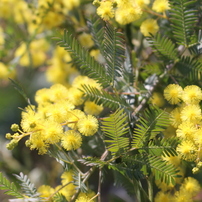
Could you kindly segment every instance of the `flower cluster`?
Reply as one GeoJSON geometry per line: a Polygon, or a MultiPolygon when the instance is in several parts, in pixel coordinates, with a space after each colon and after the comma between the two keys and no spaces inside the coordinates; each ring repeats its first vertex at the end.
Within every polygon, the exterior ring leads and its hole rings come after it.
{"type": "MultiPolygon", "coordinates": [[[[65,171],[61,176],[61,185],[56,186],[58,187],[52,188],[51,186],[47,185],[43,185],[38,188],[38,191],[41,197],[45,199],[45,201],[54,201],[54,194],[57,193],[61,194],[69,201],[71,198],[76,192],[77,185],[76,187],[73,183],[74,179],[73,178],[73,171],[71,170],[67,170],[69,171],[65,171]]],[[[80,193],[76,200],[76,202],[86,202],[90,201],[92,202],[96,201],[94,199],[96,196],[94,192],[90,190],[86,193],[80,193]]]]}
{"type": "MultiPolygon", "coordinates": [[[[150,4],[150,0],[134,0],[136,1],[130,0],[104,0],[98,1],[100,0],[94,0],[94,5],[98,6],[97,10],[97,14],[102,18],[105,20],[109,20],[115,18],[116,22],[117,22],[122,25],[128,24],[140,19],[143,15],[145,12],[155,14],[155,12],[159,13],[163,13],[167,10],[169,9],[169,5],[168,0],[155,0],[152,5],[153,6],[149,6],[150,4]]],[[[143,20],[140,30],[144,36],[149,36],[151,32],[151,34],[155,34],[159,29],[159,27],[157,23],[157,20],[152,19],[148,19],[144,21],[143,20]]]]}
{"type": "Polygon", "coordinates": [[[29,105],[22,112],[22,118],[20,126],[16,124],[11,125],[11,129],[15,132],[12,136],[10,133],[6,134],[7,139],[12,139],[7,146],[8,149],[11,149],[15,147],[19,140],[26,136],[30,136],[28,140],[26,140],[26,145],[31,149],[37,149],[40,154],[45,154],[51,144],[56,144],[60,143],[63,148],[68,151],[77,149],[81,146],[82,142],[82,136],[92,136],[97,132],[98,128],[98,120],[92,115],[98,115],[102,111],[103,107],[89,101],[84,104],[84,112],[76,107],[82,105],[84,101],[83,94],[81,90],[83,84],[87,84],[101,90],[101,86],[95,81],[85,76],[79,76],[74,79],[71,87],[68,88],[61,84],[55,84],[49,88],[44,88],[37,91],[35,96],[35,100],[39,106],[29,105]]]}
{"type": "Polygon", "coordinates": [[[171,104],[175,104],[176,106],[171,112],[171,118],[172,124],[176,129],[176,136],[180,138],[180,143],[177,148],[177,151],[181,158],[185,160],[195,162],[197,166],[193,168],[193,173],[197,172],[201,168],[202,152],[201,148],[202,144],[202,127],[201,123],[202,117],[200,103],[202,99],[202,92],[201,88],[195,85],[190,85],[185,87],[184,89],[180,86],[176,84],[169,84],[164,91],[164,95],[167,101],[171,104]]]}
{"type": "Polygon", "coordinates": [[[186,177],[188,178],[185,178],[178,191],[176,191],[173,195],[171,190],[170,192],[162,191],[158,192],[156,196],[154,201],[157,202],[162,202],[162,201],[166,202],[175,201],[173,202],[187,201],[192,202],[194,201],[193,198],[194,197],[199,193],[200,189],[200,185],[197,180],[191,177],[186,177]]]}

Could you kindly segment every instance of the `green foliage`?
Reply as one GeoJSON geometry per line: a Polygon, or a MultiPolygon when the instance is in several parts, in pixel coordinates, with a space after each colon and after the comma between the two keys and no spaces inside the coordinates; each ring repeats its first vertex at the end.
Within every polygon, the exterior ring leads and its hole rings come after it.
{"type": "MultiPolygon", "coordinates": [[[[194,32],[193,28],[197,21],[197,12],[198,12],[196,8],[196,0],[186,1],[188,0],[172,0],[168,2],[171,4],[170,18],[172,29],[174,36],[175,39],[179,45],[183,45],[186,47],[192,46],[193,42],[191,40],[193,37],[193,32],[194,32]]],[[[195,40],[194,44],[196,42],[195,40]]]]}
{"type": "Polygon", "coordinates": [[[166,129],[165,128],[169,125],[169,114],[164,111],[160,109],[156,108],[149,108],[145,110],[144,116],[140,117],[139,123],[136,124],[136,127],[134,131],[134,137],[132,141],[132,147],[136,148],[140,148],[146,146],[150,139],[157,137],[155,136],[166,129]]]}
{"type": "Polygon", "coordinates": [[[32,183],[31,182],[27,175],[25,175],[21,172],[19,175],[15,174],[13,175],[20,181],[20,185],[22,190],[25,195],[29,197],[34,198],[39,196],[39,193],[38,193],[36,188],[34,184],[32,183]]]}
{"type": "Polygon", "coordinates": [[[56,194],[55,194],[53,198],[54,200],[54,202],[68,202],[64,195],[63,195],[59,193],[58,193],[56,194]]]}
{"type": "Polygon", "coordinates": [[[105,27],[104,44],[104,55],[106,62],[106,66],[108,73],[110,76],[112,84],[113,87],[114,85],[114,83],[117,82],[117,78],[115,77],[119,77],[123,76],[123,62],[125,50],[125,46],[123,36],[124,38],[123,33],[119,32],[109,24],[107,23],[105,27]]]}
{"type": "Polygon", "coordinates": [[[202,64],[199,60],[192,58],[188,56],[184,56],[180,58],[180,59],[176,64],[176,66],[178,70],[184,77],[189,79],[190,80],[199,81],[201,80],[202,72],[202,64]]]}
{"type": "Polygon", "coordinates": [[[159,57],[165,61],[169,61],[168,62],[176,60],[178,57],[178,56],[175,44],[168,38],[164,36],[163,36],[159,33],[157,33],[154,37],[150,38],[148,38],[148,40],[151,46],[155,51],[159,57]]]}
{"type": "Polygon", "coordinates": [[[58,45],[62,47],[69,52],[70,52],[74,62],[80,69],[81,72],[86,75],[96,80],[105,87],[110,85],[111,80],[104,67],[96,61],[95,60],[94,58],[90,56],[89,52],[84,49],[72,35],[71,33],[66,30],[65,29],[63,38],[56,38],[54,39],[58,41],[58,45]]]}
{"type": "Polygon", "coordinates": [[[117,94],[108,92],[104,90],[98,90],[97,88],[91,87],[87,85],[83,85],[83,91],[86,98],[92,100],[90,101],[94,101],[97,104],[101,105],[101,104],[105,107],[111,108],[111,109],[115,110],[119,108],[124,108],[126,111],[132,108],[130,106],[126,101],[126,100],[119,95],[117,94]]]}
{"type": "Polygon", "coordinates": [[[101,126],[103,133],[104,131],[105,136],[109,138],[110,139],[105,139],[105,141],[108,145],[109,143],[108,148],[110,152],[116,153],[119,151],[127,150],[127,149],[129,145],[129,140],[127,136],[126,138],[126,134],[127,134],[129,129],[128,124],[126,121],[127,120],[127,116],[124,112],[123,114],[123,108],[122,110],[118,110],[113,114],[106,118],[102,121],[102,126],[101,126]]]}
{"type": "Polygon", "coordinates": [[[16,186],[13,182],[10,182],[6,177],[5,178],[1,172],[0,173],[0,190],[8,190],[4,192],[5,194],[16,197],[17,198],[24,198],[23,194],[21,194],[18,190],[16,186]]]}

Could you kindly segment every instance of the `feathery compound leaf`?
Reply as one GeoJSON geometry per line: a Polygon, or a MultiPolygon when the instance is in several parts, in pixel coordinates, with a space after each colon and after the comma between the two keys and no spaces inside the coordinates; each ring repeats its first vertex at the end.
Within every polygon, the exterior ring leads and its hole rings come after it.
{"type": "Polygon", "coordinates": [[[158,33],[153,37],[148,38],[148,40],[152,47],[157,53],[158,56],[163,59],[167,61],[171,61],[176,59],[177,57],[177,51],[174,43],[168,38],[164,36],[161,36],[160,33],[158,33]]]}
{"type": "Polygon", "coordinates": [[[103,90],[101,91],[96,88],[92,87],[88,85],[82,85],[82,90],[87,99],[91,99],[90,100],[95,102],[96,104],[101,105],[101,104],[105,107],[111,108],[111,109],[115,110],[119,108],[123,108],[127,110],[132,108],[130,106],[126,101],[126,100],[118,95],[113,94],[113,95],[103,90]]]}
{"type": "Polygon", "coordinates": [[[179,139],[174,137],[175,138],[160,138],[154,139],[150,141],[149,140],[148,146],[140,148],[141,149],[145,150],[150,154],[158,156],[164,155],[162,156],[175,156],[177,155],[176,148],[179,142],[179,139]]]}
{"type": "Polygon", "coordinates": [[[122,137],[127,134],[129,129],[128,124],[129,123],[125,123],[127,119],[127,116],[124,112],[123,114],[123,109],[119,109],[113,114],[103,120],[101,128],[102,130],[109,139],[110,140],[105,140],[106,143],[109,143],[108,149],[112,152],[117,152],[120,150],[124,150],[128,148],[129,144],[129,139],[126,137],[122,137]]]}
{"type": "MultiPolygon", "coordinates": [[[[171,184],[169,183],[175,184],[175,178],[178,177],[178,171],[174,165],[170,164],[169,165],[166,161],[162,160],[161,156],[157,156],[144,153],[143,154],[139,154],[127,156],[124,160],[128,167],[133,168],[135,168],[135,165],[137,165],[141,166],[140,170],[144,173],[144,175],[150,176],[153,173],[156,180],[161,180],[161,181],[166,183],[167,184],[171,184]]],[[[129,177],[131,178],[132,176],[130,177],[131,174],[135,177],[137,177],[133,173],[129,173],[129,177]]]]}
{"type": "Polygon", "coordinates": [[[94,58],[90,56],[89,52],[81,46],[78,42],[72,35],[72,34],[65,30],[63,39],[59,38],[56,38],[57,42],[58,40],[58,45],[62,47],[69,52],[70,52],[74,62],[80,69],[84,74],[97,81],[103,86],[109,86],[111,81],[110,77],[107,74],[105,70],[104,66],[103,66],[97,62],[94,58]]]}
{"type": "Polygon", "coordinates": [[[179,61],[176,64],[176,66],[178,70],[183,76],[184,77],[188,78],[192,80],[200,81],[202,77],[202,63],[196,59],[192,58],[188,56],[184,57],[181,57],[179,61]]]}
{"type": "Polygon", "coordinates": [[[21,188],[26,196],[31,197],[38,197],[39,195],[39,194],[33,183],[31,183],[31,182],[27,175],[24,175],[22,172],[18,175],[14,174],[14,175],[20,182],[21,188]]]}
{"type": "Polygon", "coordinates": [[[101,19],[96,16],[92,16],[90,20],[90,21],[87,22],[87,24],[93,37],[93,39],[95,43],[95,44],[98,48],[103,56],[104,54],[104,47],[103,43],[104,39],[104,23],[101,19]]]}
{"type": "Polygon", "coordinates": [[[195,9],[195,6],[196,0],[186,1],[188,0],[170,0],[169,2],[171,6],[170,15],[171,16],[170,18],[171,24],[176,41],[177,39],[178,44],[183,45],[186,47],[187,47],[190,45],[191,37],[193,33],[193,28],[197,21],[197,9],[195,9]]]}
{"type": "Polygon", "coordinates": [[[6,179],[0,171],[0,190],[8,190],[3,193],[5,194],[16,197],[17,198],[24,198],[23,194],[22,194],[19,192],[18,191],[16,185],[12,182],[10,182],[7,178],[6,179]]]}
{"type": "Polygon", "coordinates": [[[170,123],[169,120],[169,114],[166,112],[162,110],[155,107],[150,109],[145,110],[144,117],[145,115],[145,118],[143,117],[140,118],[139,122],[136,126],[135,130],[134,131],[134,138],[132,141],[132,147],[136,148],[140,148],[146,146],[150,138],[152,138],[156,135],[165,130],[170,123]]]}
{"type": "Polygon", "coordinates": [[[103,56],[105,57],[107,68],[108,74],[110,75],[111,81],[114,87],[115,78],[117,77],[121,77],[123,72],[123,62],[125,51],[124,38],[123,33],[120,32],[115,29],[108,23],[107,22],[105,27],[104,42],[104,52],[103,56]]]}

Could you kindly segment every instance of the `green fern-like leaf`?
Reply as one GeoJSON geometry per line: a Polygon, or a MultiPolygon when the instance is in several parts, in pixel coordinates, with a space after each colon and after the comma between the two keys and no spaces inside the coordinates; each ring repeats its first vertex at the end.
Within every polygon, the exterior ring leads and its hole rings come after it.
{"type": "Polygon", "coordinates": [[[105,135],[105,136],[109,138],[109,140],[105,140],[105,142],[109,144],[108,149],[112,152],[117,152],[120,150],[125,150],[128,148],[129,144],[129,140],[127,137],[123,137],[128,133],[129,128],[128,127],[128,123],[126,123],[127,117],[127,116],[124,112],[123,114],[123,109],[121,110],[119,109],[113,114],[103,120],[101,128],[105,135]]]}
{"type": "Polygon", "coordinates": [[[32,182],[31,184],[31,182],[27,175],[24,175],[22,172],[18,175],[14,174],[14,175],[20,182],[21,188],[25,195],[29,197],[34,198],[39,196],[39,193],[38,193],[36,188],[32,182]]]}
{"type": "Polygon", "coordinates": [[[163,73],[163,71],[162,64],[158,63],[149,63],[151,64],[147,64],[143,66],[143,69],[146,73],[150,75],[155,74],[159,75],[163,73]]]}
{"type": "Polygon", "coordinates": [[[110,85],[111,79],[110,77],[105,70],[104,66],[103,66],[97,62],[94,58],[90,56],[89,52],[81,46],[78,42],[72,35],[72,34],[65,30],[63,39],[59,38],[54,38],[58,41],[58,45],[62,47],[64,47],[64,49],[71,53],[74,63],[80,68],[81,72],[93,79],[94,79],[100,83],[101,85],[105,87],[110,85]]]}
{"type": "Polygon", "coordinates": [[[193,33],[193,26],[196,24],[197,20],[197,10],[195,7],[196,0],[186,1],[188,0],[170,0],[169,2],[171,6],[170,15],[171,16],[170,18],[171,24],[175,38],[178,44],[183,45],[186,47],[190,47],[191,37],[193,33]]]}
{"type": "Polygon", "coordinates": [[[135,129],[134,132],[134,137],[132,141],[132,147],[137,148],[141,148],[148,144],[149,139],[153,138],[162,131],[164,131],[168,126],[170,124],[169,119],[169,114],[164,111],[155,107],[156,108],[146,109],[144,115],[146,117],[141,117],[138,124],[137,124],[135,129]]]}
{"type": "Polygon", "coordinates": [[[115,170],[114,173],[115,185],[122,186],[123,186],[128,193],[129,195],[133,196],[135,192],[136,198],[137,196],[138,201],[150,202],[148,195],[145,190],[142,186],[141,182],[140,181],[133,178],[132,179],[127,175],[124,174],[122,170],[123,169],[118,170],[115,170]]]}
{"type": "Polygon", "coordinates": [[[114,83],[116,79],[116,77],[118,77],[122,76],[123,70],[122,72],[123,66],[123,62],[125,50],[124,47],[125,47],[124,42],[124,38],[123,33],[119,32],[108,23],[107,22],[105,27],[104,42],[104,52],[103,56],[105,57],[107,68],[108,74],[110,75],[111,81],[114,87],[114,83]]]}
{"type": "Polygon", "coordinates": [[[148,38],[148,40],[152,47],[156,52],[158,56],[162,59],[166,61],[172,61],[176,59],[177,59],[177,51],[174,43],[168,38],[164,36],[163,36],[159,33],[158,33],[153,37],[148,38]]]}
{"type": "Polygon", "coordinates": [[[104,23],[100,18],[96,16],[92,16],[90,20],[87,23],[91,33],[93,37],[94,43],[95,41],[95,46],[97,46],[98,50],[99,48],[101,54],[104,55],[104,42],[103,44],[104,38],[104,23]]]}
{"type": "Polygon", "coordinates": [[[6,177],[5,178],[1,172],[0,173],[0,190],[8,190],[3,193],[5,194],[16,197],[17,198],[24,198],[23,194],[21,194],[18,190],[16,186],[13,182],[10,182],[6,177]]]}
{"type": "MultiPolygon", "coordinates": [[[[127,156],[124,158],[124,162],[128,165],[126,166],[134,169],[135,169],[136,164],[137,165],[141,166],[141,171],[142,171],[144,175],[149,176],[153,173],[156,180],[161,180],[161,181],[166,183],[167,184],[171,184],[169,183],[175,184],[175,178],[178,177],[178,171],[174,165],[172,164],[168,164],[166,161],[162,160],[161,156],[157,156],[144,153],[143,154],[139,154],[127,156]]],[[[129,177],[133,175],[133,176],[137,177],[132,173],[128,173],[129,175],[129,177]]]]}
{"type": "Polygon", "coordinates": [[[80,172],[76,171],[78,170],[73,170],[73,177],[74,181],[73,184],[78,188],[76,189],[80,189],[82,193],[83,191],[84,193],[87,192],[88,188],[86,186],[83,182],[81,178],[81,176],[80,172]]]}
{"type": "Polygon", "coordinates": [[[164,155],[162,156],[175,156],[177,155],[176,148],[179,142],[178,138],[156,138],[150,141],[149,142],[147,147],[142,147],[141,149],[145,150],[150,154],[158,156],[164,155]]]}
{"type": "Polygon", "coordinates": [[[188,56],[182,56],[179,61],[176,63],[176,67],[179,72],[183,75],[184,78],[189,78],[191,80],[200,81],[202,77],[202,63],[196,59],[192,58],[188,56]]]}
{"type": "Polygon", "coordinates": [[[126,111],[131,109],[130,105],[127,103],[125,99],[116,94],[110,94],[107,92],[103,90],[101,91],[96,88],[89,86],[85,85],[81,86],[83,87],[82,91],[83,91],[86,98],[92,100],[90,101],[94,101],[96,104],[101,105],[101,104],[105,107],[111,108],[111,109],[115,110],[119,108],[124,108],[126,111]]]}
{"type": "Polygon", "coordinates": [[[55,195],[54,195],[53,199],[54,197],[54,202],[68,202],[65,196],[59,193],[58,193],[55,195]]]}

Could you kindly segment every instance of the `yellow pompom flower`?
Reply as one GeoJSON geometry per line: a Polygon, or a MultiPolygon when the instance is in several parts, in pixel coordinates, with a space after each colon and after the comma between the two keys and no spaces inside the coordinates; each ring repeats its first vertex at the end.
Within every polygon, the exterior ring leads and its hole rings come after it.
{"type": "Polygon", "coordinates": [[[169,202],[173,200],[173,196],[172,195],[168,193],[163,193],[165,192],[161,191],[157,193],[155,197],[154,202],[169,202]]]}
{"type": "Polygon", "coordinates": [[[88,115],[84,118],[79,120],[77,124],[78,130],[81,134],[87,136],[91,136],[95,134],[97,132],[98,128],[98,121],[95,117],[91,115],[88,115]]]}
{"type": "Polygon", "coordinates": [[[177,147],[177,149],[176,149],[179,154],[180,155],[182,159],[189,161],[194,161],[197,157],[197,148],[193,141],[187,140],[183,140],[177,147]]]}
{"type": "Polygon", "coordinates": [[[201,189],[200,186],[199,182],[195,179],[191,177],[188,177],[184,179],[183,183],[180,188],[180,190],[183,190],[184,192],[188,192],[192,197],[196,195],[200,190],[201,189]]]}
{"type": "Polygon", "coordinates": [[[181,117],[182,121],[187,121],[195,123],[198,123],[201,119],[202,118],[201,113],[201,109],[199,105],[188,105],[184,107],[181,112],[181,117]]]}
{"type": "Polygon", "coordinates": [[[177,130],[176,131],[177,138],[178,137],[185,139],[188,138],[188,139],[192,139],[193,138],[195,133],[197,132],[197,128],[196,127],[193,123],[188,121],[185,121],[183,122],[179,125],[177,130]]]}
{"type": "Polygon", "coordinates": [[[47,150],[49,146],[50,145],[46,143],[43,138],[43,134],[40,132],[35,132],[30,135],[30,139],[25,142],[27,143],[25,143],[28,148],[29,146],[30,150],[38,149],[36,150],[38,150],[38,154],[42,155],[48,152],[47,151],[47,150]]]}
{"type": "Polygon", "coordinates": [[[101,90],[101,85],[96,81],[86,76],[80,76],[82,75],[78,76],[73,80],[72,85],[74,87],[80,89],[82,89],[82,85],[90,85],[90,86],[98,89],[101,90]]]}
{"type": "Polygon", "coordinates": [[[95,115],[95,116],[100,114],[103,109],[103,106],[95,104],[94,102],[90,101],[86,101],[84,105],[84,112],[90,115],[95,115]]]}
{"type": "Polygon", "coordinates": [[[168,0],[155,0],[153,4],[152,9],[157,12],[164,12],[169,9],[170,9],[170,8],[168,0]]]}
{"type": "Polygon", "coordinates": [[[69,11],[79,6],[80,4],[80,0],[67,0],[69,1],[65,0],[62,0],[62,2],[66,9],[69,11]]]}
{"type": "Polygon", "coordinates": [[[165,102],[164,98],[162,94],[158,92],[154,92],[152,95],[151,100],[152,104],[158,106],[159,107],[163,107],[165,103],[165,102]]]}
{"type": "Polygon", "coordinates": [[[50,90],[46,88],[41,88],[43,89],[39,89],[35,94],[35,101],[40,105],[46,105],[46,104],[51,102],[49,97],[50,95],[50,90]]]}
{"type": "Polygon", "coordinates": [[[25,108],[25,112],[24,110],[21,115],[22,117],[21,122],[21,126],[24,132],[36,131],[39,123],[40,123],[41,119],[41,116],[36,112],[33,110],[35,109],[34,106],[29,106],[25,108]]]}
{"type": "Polygon", "coordinates": [[[201,88],[195,85],[189,85],[191,86],[186,86],[184,89],[182,96],[182,100],[187,104],[198,104],[202,99],[202,92],[201,88]]]}
{"type": "Polygon", "coordinates": [[[94,44],[93,39],[92,41],[92,36],[91,35],[86,33],[83,33],[79,35],[78,40],[80,42],[81,46],[82,46],[88,49],[92,47],[94,44]]]}
{"type": "MultiPolygon", "coordinates": [[[[67,170],[69,171],[65,171],[61,176],[62,181],[61,179],[62,186],[63,185],[67,185],[64,188],[59,191],[59,193],[63,194],[66,198],[69,201],[72,195],[75,194],[76,190],[76,186],[73,183],[74,179],[73,181],[73,172],[71,170],[67,170]]],[[[59,186],[58,189],[60,188],[59,186]]]]}
{"type": "Polygon", "coordinates": [[[97,14],[104,20],[111,20],[109,19],[114,17],[113,2],[109,0],[105,0],[107,1],[102,1],[101,0],[100,5],[97,9],[97,14]]]}
{"type": "Polygon", "coordinates": [[[115,12],[115,20],[120,24],[125,25],[130,23],[134,21],[139,19],[140,18],[142,14],[142,10],[141,10],[140,6],[139,6],[134,2],[130,1],[126,1],[122,2],[120,1],[116,3],[118,3],[118,7],[115,12]]]}
{"type": "Polygon", "coordinates": [[[171,125],[176,128],[182,123],[181,116],[181,110],[183,110],[179,107],[176,108],[172,111],[171,111],[170,115],[171,125]]]}
{"type": "Polygon", "coordinates": [[[150,0],[136,0],[137,5],[141,7],[142,8],[143,8],[150,3],[150,0]]]}
{"type": "Polygon", "coordinates": [[[85,114],[83,111],[76,109],[74,110],[69,111],[67,118],[67,126],[75,130],[76,128],[77,130],[77,124],[78,120],[85,118],[86,115],[85,114]]]}
{"type": "Polygon", "coordinates": [[[143,21],[140,27],[140,29],[141,33],[145,36],[150,36],[151,33],[153,35],[156,34],[159,29],[159,27],[156,20],[152,19],[148,19],[144,21],[143,21]]]}
{"type": "Polygon", "coordinates": [[[164,96],[167,101],[172,104],[176,104],[180,102],[181,100],[181,96],[183,91],[182,87],[176,84],[171,84],[167,86],[164,91],[164,96]]]}
{"type": "Polygon", "coordinates": [[[81,135],[77,132],[73,130],[69,130],[67,131],[66,131],[64,135],[63,135],[61,139],[61,143],[62,147],[68,151],[70,150],[74,150],[78,149],[81,145],[82,144],[82,140],[81,135]]]}
{"type": "Polygon", "coordinates": [[[68,93],[67,97],[70,102],[74,105],[77,106],[81,105],[84,101],[83,96],[83,92],[80,90],[74,87],[72,87],[68,89],[68,93]]]}
{"type": "Polygon", "coordinates": [[[40,194],[40,197],[47,198],[51,196],[53,193],[54,195],[54,189],[48,185],[43,185],[41,186],[37,189],[40,194]]]}
{"type": "Polygon", "coordinates": [[[69,92],[68,90],[64,85],[60,84],[55,84],[50,87],[49,97],[51,101],[52,102],[56,102],[60,100],[67,99],[69,92]]]}
{"type": "Polygon", "coordinates": [[[173,201],[178,202],[193,202],[193,200],[191,194],[188,193],[190,192],[180,191],[182,190],[175,192],[174,199],[173,201]]]}

